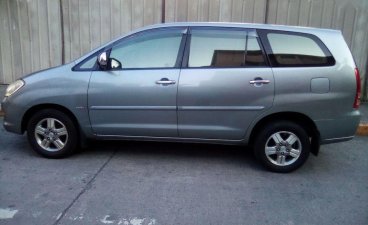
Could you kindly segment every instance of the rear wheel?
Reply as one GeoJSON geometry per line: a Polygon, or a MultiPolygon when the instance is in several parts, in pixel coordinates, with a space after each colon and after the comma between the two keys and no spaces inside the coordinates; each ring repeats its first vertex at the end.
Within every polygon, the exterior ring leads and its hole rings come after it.
{"type": "Polygon", "coordinates": [[[46,109],[38,112],[33,115],[30,119],[27,128],[27,133],[28,139],[31,145],[35,151],[45,157],[50,158],[60,158],[65,157],[69,155],[74,152],[77,146],[78,140],[78,135],[76,127],[72,120],[64,113],[60,111],[52,109],[46,109]]]}
{"type": "Polygon", "coordinates": [[[254,146],[255,155],[266,168],[275,172],[290,172],[302,166],[308,158],[310,150],[310,143],[308,134],[301,126],[295,123],[287,121],[279,121],[274,123],[266,125],[258,134],[255,141],[254,146]]]}

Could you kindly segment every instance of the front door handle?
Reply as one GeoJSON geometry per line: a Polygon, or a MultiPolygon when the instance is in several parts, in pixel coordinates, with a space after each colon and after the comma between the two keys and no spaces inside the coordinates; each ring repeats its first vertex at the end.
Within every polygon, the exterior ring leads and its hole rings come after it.
{"type": "Polygon", "coordinates": [[[170,80],[167,78],[163,78],[160,80],[156,81],[156,84],[167,85],[171,85],[176,84],[176,81],[174,80],[170,80]]]}

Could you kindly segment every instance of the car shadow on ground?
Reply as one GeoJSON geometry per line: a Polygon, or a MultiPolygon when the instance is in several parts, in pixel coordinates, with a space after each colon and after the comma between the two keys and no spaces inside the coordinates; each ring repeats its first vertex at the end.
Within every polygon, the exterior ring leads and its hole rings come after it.
{"type": "Polygon", "coordinates": [[[180,143],[161,142],[141,141],[91,141],[86,148],[79,150],[75,157],[82,157],[86,154],[99,154],[104,151],[116,151],[116,157],[122,157],[126,156],[139,158],[144,157],[148,157],[154,160],[157,159],[176,160],[180,159],[185,160],[199,160],[226,163],[230,163],[234,165],[238,165],[250,167],[258,170],[263,168],[258,163],[253,154],[252,148],[248,146],[225,145],[215,144],[180,143]]]}
{"type": "MultiPolygon", "coordinates": [[[[256,170],[265,170],[257,161],[253,155],[252,147],[246,146],[229,145],[211,144],[181,143],[141,141],[100,141],[94,140],[89,142],[86,148],[79,148],[77,152],[66,159],[71,160],[77,160],[90,159],[94,157],[101,157],[109,155],[115,152],[113,157],[127,157],[140,159],[145,158],[156,160],[158,164],[161,159],[170,160],[187,160],[189,164],[193,161],[212,163],[216,165],[217,163],[226,164],[237,167],[244,167],[256,170]]],[[[8,133],[4,133],[5,137],[3,153],[9,155],[5,158],[14,157],[19,157],[31,159],[35,157],[39,159],[43,157],[33,151],[30,145],[28,144],[26,135],[16,135],[8,133]]]]}

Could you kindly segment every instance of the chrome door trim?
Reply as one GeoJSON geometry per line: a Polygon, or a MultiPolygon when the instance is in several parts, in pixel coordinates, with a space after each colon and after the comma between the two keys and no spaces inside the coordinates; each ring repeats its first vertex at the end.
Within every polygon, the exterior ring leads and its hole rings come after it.
{"type": "Polygon", "coordinates": [[[176,106],[92,106],[91,105],[90,110],[176,110],[176,106]]]}
{"type": "Polygon", "coordinates": [[[180,106],[179,105],[178,110],[187,111],[257,111],[261,110],[265,108],[264,106],[180,106]]]}

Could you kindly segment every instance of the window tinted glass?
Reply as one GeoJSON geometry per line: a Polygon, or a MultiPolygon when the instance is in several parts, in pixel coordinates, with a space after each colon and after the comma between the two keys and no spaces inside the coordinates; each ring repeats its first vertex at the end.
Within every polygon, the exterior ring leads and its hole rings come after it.
{"type": "Polygon", "coordinates": [[[261,66],[265,65],[264,57],[256,37],[247,37],[245,31],[217,30],[193,30],[191,35],[190,52],[188,67],[230,67],[261,66]],[[245,51],[246,47],[248,51],[245,51]]]}
{"type": "Polygon", "coordinates": [[[190,52],[188,67],[238,67],[243,66],[244,59],[245,55],[246,32],[242,31],[208,30],[193,30],[191,35],[190,52]]]}
{"type": "Polygon", "coordinates": [[[247,44],[247,48],[245,61],[245,65],[250,67],[255,66],[264,66],[265,64],[265,60],[260,46],[257,38],[255,37],[248,36],[247,44]]]}
{"type": "Polygon", "coordinates": [[[178,30],[172,30],[148,32],[137,36],[134,36],[113,47],[109,57],[116,59],[121,62],[123,69],[142,68],[171,68],[175,67],[176,62],[179,50],[182,37],[182,29],[178,30]]]}
{"type": "Polygon", "coordinates": [[[329,55],[328,57],[314,39],[305,36],[289,34],[273,33],[268,33],[267,35],[273,54],[274,59],[278,65],[295,66],[311,66],[326,65],[330,64],[329,55]]]}

